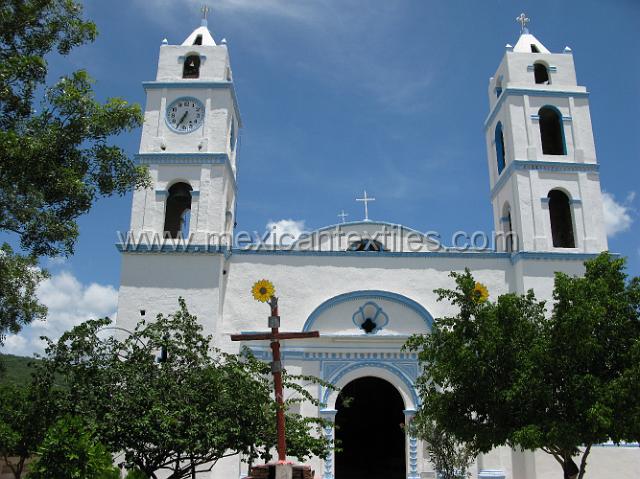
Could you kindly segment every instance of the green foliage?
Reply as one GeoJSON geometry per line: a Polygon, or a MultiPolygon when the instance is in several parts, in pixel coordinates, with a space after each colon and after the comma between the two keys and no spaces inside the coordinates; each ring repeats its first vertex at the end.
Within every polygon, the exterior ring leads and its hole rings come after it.
{"type": "Polygon", "coordinates": [[[138,469],[137,468],[128,471],[126,477],[126,479],[148,479],[148,476],[138,469]]]}
{"type": "Polygon", "coordinates": [[[45,57],[53,51],[66,56],[74,47],[94,40],[97,34],[95,24],[83,19],[81,4],[73,0],[8,0],[0,4],[0,231],[16,235],[28,256],[20,257],[5,246],[0,257],[0,344],[5,330],[15,332],[24,324],[44,316],[45,311],[33,296],[33,289],[44,275],[33,269],[37,257],[72,253],[78,235],[77,218],[89,210],[98,197],[124,193],[134,187],[145,186],[148,182],[146,170],[133,164],[122,149],[112,144],[113,138],[120,133],[137,128],[143,121],[139,106],[127,104],[123,99],[113,98],[101,103],[94,98],[91,77],[83,70],[71,73],[50,86],[45,85],[48,69],[45,57]]]}
{"type": "Polygon", "coordinates": [[[39,364],[34,375],[22,385],[10,383],[0,385],[0,464],[4,463],[12,472],[15,478],[19,479],[24,470],[26,461],[33,456],[44,437],[47,430],[57,419],[62,396],[60,391],[53,388],[53,377],[44,369],[39,364]],[[11,457],[18,459],[10,461],[11,457]]]}
{"type": "MultiPolygon", "coordinates": [[[[275,443],[275,410],[268,366],[249,355],[230,355],[213,350],[211,336],[205,336],[196,318],[188,312],[184,301],[180,299],[180,308],[175,314],[158,316],[154,322],[141,321],[126,339],[99,339],[98,332],[108,326],[109,320],[89,321],[64,334],[56,344],[50,343],[47,351],[50,368],[63,374],[69,387],[68,404],[75,415],[93,418],[99,440],[113,453],[124,452],[126,463],[135,466],[152,479],[161,472],[170,479],[189,478],[193,471],[208,471],[220,458],[241,453],[253,457],[263,456],[275,443]],[[157,359],[161,351],[166,351],[166,360],[159,363],[157,359]]],[[[303,456],[326,449],[325,439],[311,439],[314,423],[298,416],[290,416],[289,427],[292,434],[292,450],[296,455],[303,456]]]]}
{"type": "Polygon", "coordinates": [[[420,415],[412,420],[409,427],[409,432],[414,436],[423,440],[427,450],[429,458],[438,472],[439,479],[460,479],[472,476],[469,469],[478,453],[470,445],[459,442],[453,435],[449,433],[433,421],[420,415]]]}
{"type": "Polygon", "coordinates": [[[540,448],[549,453],[568,471],[572,468],[584,476],[590,445],[608,441],[637,441],[640,437],[640,404],[636,401],[640,391],[640,278],[627,279],[624,270],[625,261],[604,253],[587,263],[585,277],[573,277],[560,273],[556,274],[553,311],[546,315],[544,303],[536,300],[532,290],[525,295],[507,294],[500,296],[496,302],[478,302],[473,293],[474,279],[468,270],[463,274],[452,273],[457,285],[456,290],[437,290],[439,298],[448,300],[460,309],[456,316],[439,319],[432,335],[411,337],[406,348],[417,351],[424,371],[417,384],[423,401],[418,415],[436,422],[459,440],[470,444],[484,452],[503,443],[527,449],[540,448]],[[580,446],[584,446],[581,464],[577,468],[572,458],[580,453],[580,446]]]}
{"type": "Polygon", "coordinates": [[[31,465],[28,479],[119,479],[119,471],[113,466],[112,457],[103,445],[96,440],[92,430],[79,417],[65,416],[56,422],[47,432],[43,442],[38,451],[38,458],[35,463],[31,465]]]}
{"type": "Polygon", "coordinates": [[[7,243],[0,246],[0,347],[8,333],[17,333],[22,326],[36,320],[44,319],[46,312],[46,308],[39,304],[35,295],[35,290],[40,281],[48,275],[37,267],[37,259],[33,256],[22,256],[15,253],[7,243]]]}

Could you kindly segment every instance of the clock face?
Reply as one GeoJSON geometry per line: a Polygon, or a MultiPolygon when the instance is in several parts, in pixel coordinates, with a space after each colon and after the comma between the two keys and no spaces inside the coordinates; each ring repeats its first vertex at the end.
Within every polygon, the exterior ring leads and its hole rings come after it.
{"type": "Polygon", "coordinates": [[[197,99],[189,97],[175,99],[168,107],[166,113],[166,120],[170,128],[174,131],[181,133],[188,133],[196,130],[204,123],[204,105],[197,99]]]}

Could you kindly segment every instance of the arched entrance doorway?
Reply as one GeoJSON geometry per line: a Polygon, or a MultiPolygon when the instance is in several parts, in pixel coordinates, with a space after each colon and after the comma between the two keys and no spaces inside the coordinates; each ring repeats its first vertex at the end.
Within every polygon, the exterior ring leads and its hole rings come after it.
{"type": "Polygon", "coordinates": [[[405,457],[405,434],[402,428],[404,421],[404,404],[401,395],[393,385],[382,379],[374,377],[364,377],[353,380],[343,388],[336,402],[335,435],[341,449],[335,456],[335,479],[402,479],[406,478],[405,457]]]}

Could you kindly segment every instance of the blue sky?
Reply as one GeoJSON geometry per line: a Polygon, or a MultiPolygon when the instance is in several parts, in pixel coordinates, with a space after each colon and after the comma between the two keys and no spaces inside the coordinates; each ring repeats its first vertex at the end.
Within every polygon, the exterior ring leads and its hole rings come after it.
{"type": "MultiPolygon", "coordinates": [[[[365,189],[378,200],[369,207],[372,219],[401,223],[422,231],[437,230],[446,238],[457,230],[492,230],[492,222],[483,123],[488,113],[487,84],[503,56],[505,43],[515,44],[520,30],[514,19],[523,10],[531,19],[530,30],[554,53],[569,45],[573,50],[579,84],[588,87],[603,190],[607,192],[607,210],[610,220],[610,249],[629,257],[631,273],[640,274],[638,204],[640,145],[640,63],[638,59],[637,27],[640,23],[640,3],[634,0],[511,1],[349,0],[215,0],[209,24],[216,40],[227,38],[244,125],[239,160],[238,229],[263,231],[268,222],[301,221],[308,230],[338,222],[337,214],[344,208],[351,220],[363,219],[363,208],[353,200],[365,189]]],[[[86,0],[86,15],[97,23],[101,35],[94,44],[77,49],[67,58],[51,58],[52,78],[72,69],[86,68],[95,79],[98,97],[118,96],[145,105],[141,82],[155,77],[159,46],[165,36],[173,44],[181,43],[199,23],[200,0],[86,0]]],[[[53,300],[68,325],[85,314],[108,314],[114,307],[120,267],[115,231],[128,229],[131,197],[102,199],[80,223],[81,233],[74,258],[48,263],[61,287],[50,290],[79,291],[75,306],[57,296],[53,300]]],[[[137,153],[140,131],[116,139],[131,154],[137,153]]],[[[30,347],[21,343],[14,351],[30,347]]]]}

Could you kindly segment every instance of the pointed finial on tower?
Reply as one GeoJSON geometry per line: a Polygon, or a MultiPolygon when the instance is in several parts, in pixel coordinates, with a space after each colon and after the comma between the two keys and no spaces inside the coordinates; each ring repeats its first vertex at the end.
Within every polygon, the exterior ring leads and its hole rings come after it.
{"type": "Polygon", "coordinates": [[[530,21],[530,20],[523,11],[516,19],[516,22],[520,23],[521,27],[521,34],[528,34],[529,32],[527,26],[530,21]]]}
{"type": "Polygon", "coordinates": [[[202,15],[201,26],[203,26],[207,27],[208,25],[208,15],[210,11],[210,7],[205,4],[205,5],[202,6],[201,11],[202,15]]]}

